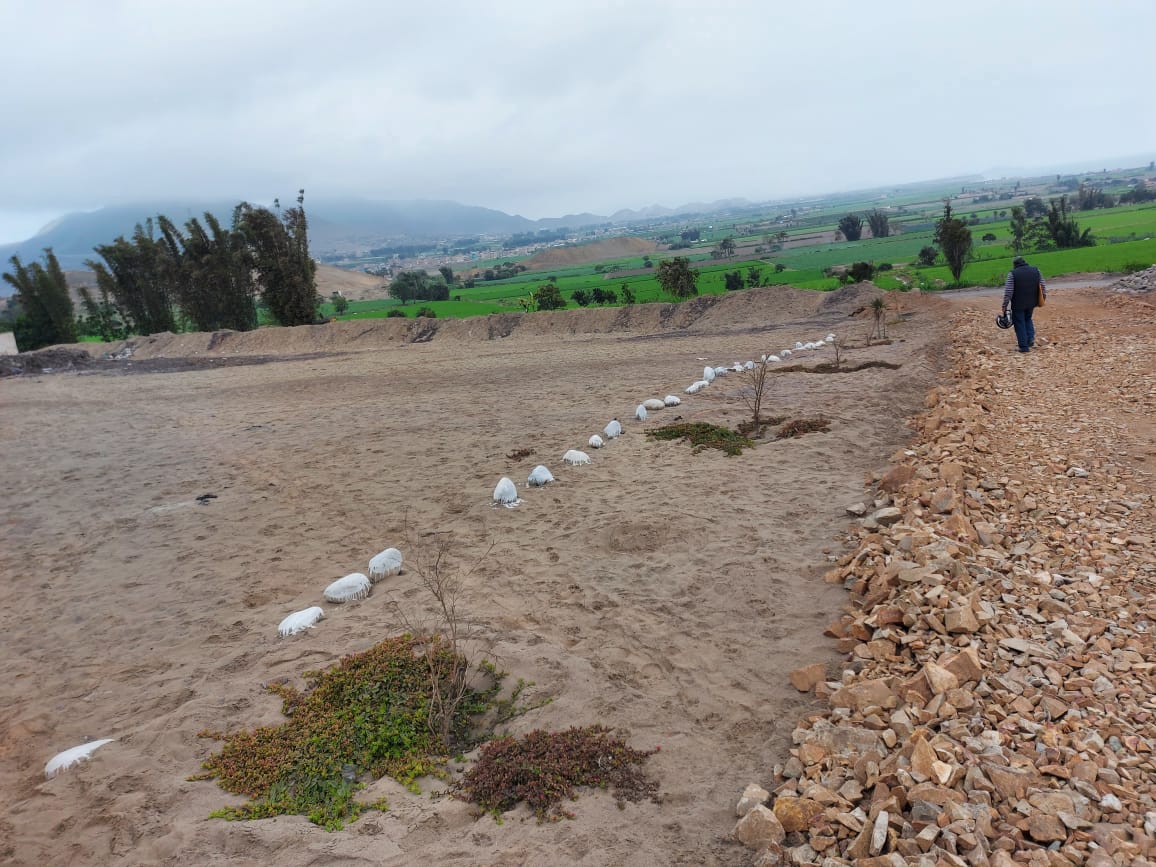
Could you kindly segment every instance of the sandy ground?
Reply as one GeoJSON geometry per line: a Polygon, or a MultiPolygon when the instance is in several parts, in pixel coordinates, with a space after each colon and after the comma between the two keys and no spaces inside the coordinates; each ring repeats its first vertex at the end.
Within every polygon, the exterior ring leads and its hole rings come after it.
{"type": "MultiPolygon", "coordinates": [[[[503,339],[442,335],[428,343],[385,341],[371,349],[216,369],[168,369],[132,376],[78,372],[0,379],[0,442],[5,490],[0,537],[5,687],[0,709],[0,857],[17,864],[743,864],[748,853],[730,838],[737,794],[784,760],[794,722],[809,706],[784,678],[795,666],[838,658],[820,630],[839,613],[844,594],[821,580],[847,521],[844,506],[862,499],[865,473],[882,468],[909,435],[904,423],[935,379],[947,318],[942,301],[907,298],[890,346],[851,349],[851,362],[885,358],[902,366],[847,374],[785,374],[775,382],[770,412],[832,418],[831,432],[767,443],[736,458],[647,439],[641,431],[675,416],[735,424],[745,416],[734,375],[643,423],[626,421],[642,398],[682,392],[707,363],[726,364],[834,331],[860,341],[866,325],[847,316],[863,299],[821,304],[807,292],[762,290],[724,298],[688,328],[638,313],[634,330],[596,328],[583,334],[580,315],[503,339]],[[388,580],[361,604],[331,606],[317,630],[278,640],[275,626],[289,612],[321,602],[321,589],[390,544],[401,547],[408,514],[410,556],[431,531],[453,532],[460,564],[471,564],[494,544],[467,587],[468,610],[487,625],[488,656],[554,702],[513,722],[512,732],[600,722],[628,730],[634,747],[663,747],[648,765],[661,784],[662,803],[629,804],[620,812],[605,793],[583,792],[573,821],[539,825],[521,808],[500,825],[452,799],[412,795],[387,780],[370,788],[390,798],[390,813],[369,813],[342,832],[328,833],[298,816],[237,824],[208,818],[209,811],[236,801],[211,782],[186,782],[216,745],[195,734],[205,728],[232,730],[280,721],[280,704],[261,685],[318,668],[391,634],[389,599],[419,606],[411,574],[388,580]],[[527,493],[517,509],[493,508],[488,497],[501,474],[521,482],[538,461],[552,468],[558,483],[527,493]],[[86,763],[46,783],[43,764],[56,752],[102,736],[117,738],[86,763]],[[627,432],[579,469],[562,466],[561,453],[581,447],[615,415],[627,432]],[[519,448],[535,452],[517,463],[505,457],[519,448]]],[[[302,338],[296,354],[336,348],[302,338]]]]}

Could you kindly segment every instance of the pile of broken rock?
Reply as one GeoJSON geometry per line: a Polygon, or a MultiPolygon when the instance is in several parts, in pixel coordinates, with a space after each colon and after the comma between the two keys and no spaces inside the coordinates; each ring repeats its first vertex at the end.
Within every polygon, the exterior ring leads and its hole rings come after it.
{"type": "Polygon", "coordinates": [[[818,664],[791,673],[792,684],[825,700],[825,709],[799,722],[789,762],[775,768],[770,792],[752,783],[740,799],[735,837],[753,849],[754,864],[896,865],[1146,865],[1156,854],[1156,664],[1152,658],[1156,614],[1151,473],[1122,459],[1132,444],[1126,424],[1111,422],[1114,388],[1132,382],[1133,413],[1153,418],[1156,393],[1140,368],[1153,356],[1151,339],[1124,344],[1093,359],[1079,352],[1043,352],[1047,365],[1007,367],[1007,353],[986,342],[987,321],[979,313],[962,315],[954,327],[954,385],[933,390],[917,423],[920,436],[876,484],[877,500],[849,510],[858,516],[854,547],[826,576],[850,591],[850,612],[827,628],[849,660],[837,675],[818,664]]]}

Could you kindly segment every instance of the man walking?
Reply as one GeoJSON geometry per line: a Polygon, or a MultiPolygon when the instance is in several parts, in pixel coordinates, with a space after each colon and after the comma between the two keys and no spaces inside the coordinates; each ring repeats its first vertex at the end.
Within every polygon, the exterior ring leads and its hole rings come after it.
{"type": "Polygon", "coordinates": [[[1038,268],[1029,265],[1023,257],[1017,255],[1013,261],[1013,269],[1008,272],[1005,282],[1002,309],[1005,316],[1010,304],[1012,320],[1018,343],[1018,351],[1022,353],[1029,352],[1035,341],[1035,331],[1032,317],[1034,310],[1046,297],[1046,287],[1044,279],[1038,268]]]}

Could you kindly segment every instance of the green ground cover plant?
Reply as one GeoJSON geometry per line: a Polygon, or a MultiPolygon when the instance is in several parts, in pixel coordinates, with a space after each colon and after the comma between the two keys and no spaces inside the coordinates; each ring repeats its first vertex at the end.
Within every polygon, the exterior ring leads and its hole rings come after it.
{"type": "MultiPolygon", "coordinates": [[[[363,652],[347,656],[331,669],[305,673],[307,687],[302,692],[288,685],[271,685],[268,689],[282,698],[285,723],[227,734],[207,731],[200,735],[224,741],[221,750],[203,763],[205,772],[193,779],[215,779],[223,790],[250,798],[245,804],[216,811],[211,816],[228,819],[253,819],[297,813],[326,828],[338,829],[367,809],[386,809],[384,803],[364,804],[354,799],[361,775],[389,776],[409,786],[420,776],[441,774],[445,760],[458,746],[446,743],[430,724],[430,660],[447,667],[455,662],[450,644],[436,637],[425,642],[407,635],[384,640],[363,652]]],[[[452,737],[468,742],[472,720],[493,705],[502,677],[489,667],[490,686],[482,691],[472,689],[457,705],[451,728],[452,737]]]]}
{"type": "Polygon", "coordinates": [[[692,444],[694,453],[698,453],[707,448],[719,449],[729,456],[740,455],[743,448],[753,447],[755,443],[749,438],[728,428],[703,422],[685,422],[647,430],[646,435],[653,439],[665,441],[686,440],[692,444]]]}

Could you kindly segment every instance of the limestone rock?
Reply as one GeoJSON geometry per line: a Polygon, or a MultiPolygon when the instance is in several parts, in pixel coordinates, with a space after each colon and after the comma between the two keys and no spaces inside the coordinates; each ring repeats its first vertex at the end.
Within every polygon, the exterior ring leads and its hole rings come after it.
{"type": "Polygon", "coordinates": [[[959,687],[959,680],[952,672],[945,668],[930,661],[924,664],[923,673],[934,695],[938,695],[959,687]]]}
{"type": "Polygon", "coordinates": [[[765,804],[769,797],[769,792],[760,786],[752,783],[746,787],[736,807],[736,815],[740,817],[744,816],[757,805],[765,804]]]}
{"type": "Polygon", "coordinates": [[[875,523],[881,526],[888,527],[897,523],[902,517],[902,510],[892,506],[879,509],[873,513],[870,517],[875,523]]]}
{"type": "Polygon", "coordinates": [[[881,679],[875,679],[862,681],[840,688],[830,697],[829,702],[833,708],[843,707],[858,710],[873,706],[884,708],[889,708],[897,706],[897,701],[886,681],[881,679]]]}
{"type": "Polygon", "coordinates": [[[801,692],[808,692],[825,679],[826,675],[825,666],[821,663],[815,663],[792,671],[788,677],[792,685],[801,692]]]}
{"type": "Polygon", "coordinates": [[[784,830],[788,833],[805,830],[809,827],[813,820],[823,812],[823,806],[816,801],[807,798],[785,797],[780,797],[775,799],[773,806],[773,812],[780,821],[784,830]]]}
{"type": "Polygon", "coordinates": [[[1027,832],[1031,838],[1037,842],[1044,843],[1066,840],[1068,831],[1057,817],[1040,812],[1035,812],[1027,819],[1027,832]]]}
{"type": "Polygon", "coordinates": [[[736,825],[733,833],[736,839],[751,848],[758,849],[780,844],[785,840],[785,834],[782,824],[772,811],[760,803],[751,809],[736,825]]]}
{"type": "Polygon", "coordinates": [[[962,633],[969,634],[979,631],[980,625],[969,604],[948,609],[945,613],[944,624],[948,633],[957,634],[962,633]]]}

